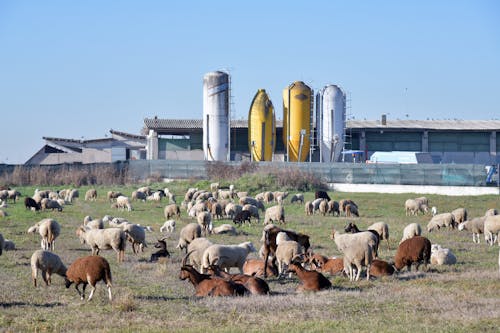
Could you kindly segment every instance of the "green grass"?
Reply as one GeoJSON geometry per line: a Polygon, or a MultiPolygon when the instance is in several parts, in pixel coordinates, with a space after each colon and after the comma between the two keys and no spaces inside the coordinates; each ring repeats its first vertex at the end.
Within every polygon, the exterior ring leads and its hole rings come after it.
{"type": "MultiPolygon", "coordinates": [[[[133,202],[133,212],[119,212],[111,209],[104,193],[112,189],[128,195],[138,186],[98,187],[99,198],[97,202],[84,202],[83,197],[87,187],[80,188],[80,198],[60,212],[33,212],[24,210],[22,202],[8,205],[8,217],[0,219],[0,231],[6,238],[14,240],[18,250],[6,252],[0,257],[0,332],[52,331],[77,332],[158,332],[171,331],[194,332],[205,331],[242,332],[283,331],[289,332],[320,331],[350,331],[385,332],[418,331],[447,332],[497,331],[500,324],[500,277],[498,269],[498,246],[488,247],[481,237],[481,244],[473,244],[470,234],[452,229],[423,234],[433,242],[452,249],[459,262],[453,266],[432,267],[426,272],[403,272],[393,277],[352,283],[341,277],[329,277],[334,287],[330,290],[316,293],[296,294],[297,279],[268,280],[273,296],[195,299],[191,283],[177,279],[183,254],[175,249],[180,228],[191,221],[184,211],[175,233],[166,241],[172,258],[158,263],[148,263],[153,243],[160,237],[159,228],[164,223],[163,208],[166,203],[133,202]],[[118,265],[114,251],[103,251],[102,255],[110,261],[113,277],[113,303],[108,303],[105,285],[99,282],[92,302],[81,302],[73,287],[66,289],[62,278],[55,274],[52,286],[32,287],[29,262],[32,252],[39,248],[39,235],[26,235],[27,228],[44,217],[52,217],[62,225],[62,233],[56,241],[56,252],[67,265],[79,257],[90,254],[90,250],[77,239],[75,231],[85,215],[100,217],[106,214],[127,217],[131,222],[154,226],[155,232],[147,234],[149,248],[136,257],[128,246],[124,264],[118,265]]],[[[405,217],[403,208],[405,199],[418,195],[406,194],[329,193],[337,200],[349,197],[358,203],[361,217],[354,220],[361,229],[377,221],[385,221],[390,225],[391,249],[382,241],[379,252],[381,258],[389,260],[393,257],[404,227],[411,222],[419,222],[424,230],[430,216],[405,217]]],[[[305,216],[303,205],[285,204],[287,228],[310,234],[314,251],[330,256],[340,255],[330,237],[332,227],[341,230],[348,219],[329,216],[305,216]]],[[[443,212],[462,206],[466,207],[471,217],[482,215],[489,208],[500,208],[500,201],[498,196],[459,197],[428,195],[430,204],[443,212]]],[[[209,236],[214,243],[236,244],[250,239],[259,248],[262,225],[241,226],[239,236],[209,236]]],[[[167,184],[180,203],[186,189],[192,185],[186,181],[167,184]]],[[[32,195],[34,187],[17,188],[25,195],[32,195]]],[[[306,200],[313,199],[313,193],[307,192],[306,200]]],[[[214,224],[233,223],[225,219],[214,224]]]]}

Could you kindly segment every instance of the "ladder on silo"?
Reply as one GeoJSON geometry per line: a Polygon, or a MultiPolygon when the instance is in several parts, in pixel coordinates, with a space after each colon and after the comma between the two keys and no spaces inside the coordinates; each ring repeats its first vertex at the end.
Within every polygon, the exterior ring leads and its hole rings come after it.
{"type": "Polygon", "coordinates": [[[318,148],[318,144],[316,138],[315,120],[314,111],[314,91],[315,90],[311,89],[310,108],[310,145],[309,158],[309,162],[313,161],[312,160],[312,156],[314,152],[318,148]]]}
{"type": "MultiPolygon", "coordinates": [[[[348,127],[347,125],[347,121],[352,119],[352,112],[351,103],[350,92],[346,92],[345,102],[344,119],[345,119],[344,124],[344,130],[343,151],[350,150],[352,150],[352,126],[348,127]]],[[[342,154],[342,162],[344,162],[344,154],[342,154]]]]}

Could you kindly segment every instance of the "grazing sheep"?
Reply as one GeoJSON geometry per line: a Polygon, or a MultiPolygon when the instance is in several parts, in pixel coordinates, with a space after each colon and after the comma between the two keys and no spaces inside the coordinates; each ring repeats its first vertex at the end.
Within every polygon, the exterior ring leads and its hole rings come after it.
{"type": "Polygon", "coordinates": [[[311,201],[307,201],[305,204],[305,211],[306,215],[313,215],[314,211],[314,207],[311,201]]]}
{"type": "Polygon", "coordinates": [[[422,205],[424,205],[428,207],[429,206],[429,202],[428,198],[424,197],[419,197],[414,199],[416,201],[422,205]]]}
{"type": "Polygon", "coordinates": [[[131,200],[134,201],[146,201],[147,197],[146,193],[142,192],[135,190],[137,191],[133,191],[131,195],[131,200]]]}
{"type": "Polygon", "coordinates": [[[95,255],[77,258],[69,267],[66,273],[66,278],[65,282],[66,288],[70,287],[72,283],[75,283],[75,288],[83,301],[85,297],[85,290],[87,285],[90,284],[91,290],[88,300],[89,302],[91,300],[96,289],[96,283],[101,280],[107,285],[109,301],[112,301],[112,295],[111,291],[112,287],[112,280],[110,266],[108,262],[105,258],[95,255]],[[83,284],[82,293],[78,288],[80,284],[83,284]]]}
{"type": "Polygon", "coordinates": [[[91,247],[92,251],[92,255],[98,255],[100,250],[114,249],[117,254],[117,258],[118,262],[122,262],[124,259],[124,252],[125,252],[127,236],[125,232],[119,228],[97,229],[89,229],[85,227],[79,227],[76,232],[76,234],[79,238],[82,244],[87,244],[91,247]]]}
{"type": "Polygon", "coordinates": [[[97,190],[94,188],[87,190],[85,194],[85,201],[96,201],[97,199],[97,190]]]}
{"type": "Polygon", "coordinates": [[[242,207],[241,205],[230,202],[226,205],[225,210],[225,212],[226,216],[232,219],[240,212],[242,211],[242,207]]]}
{"type": "Polygon", "coordinates": [[[237,235],[237,231],[236,231],[235,227],[229,224],[223,224],[219,226],[212,228],[212,229],[211,233],[216,234],[229,234],[234,236],[237,235]]]}
{"type": "Polygon", "coordinates": [[[422,212],[424,214],[426,213],[428,209],[426,205],[414,199],[407,199],[405,203],[405,210],[406,216],[414,215],[418,215],[419,212],[422,212]]]}
{"type": "Polygon", "coordinates": [[[128,197],[121,195],[116,198],[116,203],[112,206],[121,210],[123,210],[132,211],[133,209],[130,203],[130,201],[128,197]]]}
{"type": "Polygon", "coordinates": [[[360,238],[365,239],[367,243],[371,246],[372,250],[372,254],[373,253],[375,257],[378,257],[378,249],[380,241],[380,237],[379,233],[375,230],[359,230],[355,223],[349,222],[344,229],[347,233],[357,234],[360,238]]]}
{"type": "Polygon", "coordinates": [[[498,233],[500,232],[500,215],[494,215],[492,216],[487,216],[484,223],[484,233],[486,242],[491,246],[493,246],[493,245],[498,238],[498,243],[500,247],[500,237],[498,237],[498,233]]]}
{"type": "Polygon", "coordinates": [[[485,216],[499,215],[498,214],[498,213],[497,209],[491,208],[493,209],[489,209],[485,212],[485,216]]]}
{"type": "Polygon", "coordinates": [[[203,255],[206,249],[212,245],[215,245],[211,241],[204,237],[198,237],[200,238],[193,239],[191,243],[187,246],[187,250],[190,254],[189,257],[191,266],[198,267],[201,272],[203,269],[202,263],[203,259],[203,255]]]}
{"type": "Polygon", "coordinates": [[[359,217],[359,214],[357,206],[349,204],[348,203],[345,207],[345,211],[346,217],[353,217],[351,216],[359,217]]]}
{"type": "Polygon", "coordinates": [[[178,243],[176,247],[176,248],[181,249],[179,250],[185,249],[187,254],[187,248],[190,243],[195,239],[201,237],[201,226],[197,223],[190,223],[181,229],[178,243]]]}
{"type": "Polygon", "coordinates": [[[204,212],[200,212],[197,216],[197,220],[198,224],[202,227],[202,230],[205,235],[205,236],[212,231],[213,226],[212,221],[212,217],[209,211],[202,211],[204,212]]]}
{"type": "Polygon", "coordinates": [[[450,250],[446,248],[442,248],[439,244],[432,244],[431,247],[431,255],[430,260],[432,265],[451,265],[456,264],[457,260],[455,255],[450,250]]]}
{"type": "MultiPolygon", "coordinates": [[[[247,259],[244,264],[243,266],[243,270],[244,274],[253,276],[262,277],[264,276],[264,260],[262,259],[247,259]]],[[[268,263],[267,267],[267,271],[270,272],[269,277],[278,276],[278,272],[276,268],[271,265],[273,264],[269,263],[268,263]]]]}
{"type": "Polygon", "coordinates": [[[165,238],[158,240],[154,247],[160,249],[155,252],[151,254],[150,261],[151,262],[156,262],[160,258],[170,257],[170,254],[167,249],[167,246],[165,238]]]}
{"type": "Polygon", "coordinates": [[[171,233],[175,232],[176,222],[175,220],[167,220],[167,222],[166,220],[161,228],[160,226],[160,231],[162,234],[164,230],[167,232],[171,233]]]}
{"type": "Polygon", "coordinates": [[[128,241],[131,242],[132,246],[133,253],[136,254],[140,251],[143,252],[145,247],[147,247],[145,231],[144,227],[136,224],[128,223],[122,223],[122,230],[126,233],[128,241]]]}
{"type": "Polygon", "coordinates": [[[251,223],[251,212],[247,210],[242,210],[236,214],[233,220],[233,223],[238,224],[240,227],[243,223],[248,222],[250,225],[251,223]]]}
{"type": "Polygon", "coordinates": [[[43,250],[48,250],[55,251],[55,240],[59,235],[61,230],[59,223],[55,220],[48,218],[40,221],[33,226],[28,229],[28,233],[33,233],[38,232],[42,238],[41,246],[43,250]]]}
{"type": "Polygon", "coordinates": [[[21,195],[22,194],[18,191],[13,189],[14,190],[7,190],[8,195],[7,198],[13,200],[13,203],[16,203],[16,201],[21,195]]]}
{"type": "MultiPolygon", "coordinates": [[[[6,239],[4,239],[3,244],[3,250],[8,251],[12,251],[16,250],[16,248],[15,244],[12,240],[6,239]]],[[[1,238],[0,240],[0,247],[2,247],[2,243],[1,238]]],[[[1,235],[0,233],[0,237],[3,238],[1,235]]],[[[1,251],[0,254],[1,256],[1,251]]]]}
{"type": "Polygon", "coordinates": [[[319,199],[318,198],[322,199],[326,199],[328,201],[332,200],[331,199],[326,191],[322,191],[320,190],[315,192],[315,199],[319,199]]]}
{"type": "Polygon", "coordinates": [[[436,229],[438,230],[442,227],[450,227],[454,228],[455,224],[454,216],[450,213],[442,213],[432,217],[430,221],[427,226],[427,230],[429,233],[436,229]]]}
{"type": "Polygon", "coordinates": [[[66,277],[67,270],[65,266],[62,262],[59,256],[51,252],[43,250],[37,250],[32,254],[30,263],[31,263],[32,280],[34,287],[37,287],[37,282],[38,270],[41,270],[41,274],[43,279],[48,287],[51,283],[51,275],[55,273],[63,277],[66,277]]]}
{"type": "Polygon", "coordinates": [[[243,273],[243,265],[249,252],[256,252],[255,248],[251,242],[245,242],[237,245],[212,245],[205,250],[202,259],[202,265],[204,271],[211,265],[219,266],[221,269],[225,269],[228,273],[231,267],[238,267],[242,275],[243,273]]]}
{"type": "Polygon", "coordinates": [[[265,212],[264,225],[266,225],[275,221],[279,221],[281,223],[285,224],[285,216],[284,207],[281,205],[278,205],[267,208],[265,212]]]}
{"type": "Polygon", "coordinates": [[[76,189],[71,189],[67,194],[64,199],[65,199],[65,201],[72,203],[74,199],[79,197],[79,191],[76,189]]]}
{"type": "Polygon", "coordinates": [[[287,268],[295,257],[304,253],[303,249],[298,242],[291,240],[280,240],[279,235],[284,234],[286,237],[286,233],[280,232],[277,238],[277,248],[275,254],[278,265],[278,270],[280,278],[284,271],[286,266],[287,268]]]}
{"type": "Polygon", "coordinates": [[[471,220],[468,220],[463,222],[458,225],[458,229],[459,231],[466,230],[470,232],[472,232],[472,238],[474,243],[480,243],[480,237],[479,235],[484,233],[484,223],[486,219],[487,216],[483,216],[481,217],[477,217],[471,220]],[[476,239],[476,235],[477,237],[477,242],[476,239]]]}
{"type": "Polygon", "coordinates": [[[29,197],[26,197],[24,200],[24,204],[26,209],[30,210],[35,209],[33,210],[37,211],[41,210],[41,207],[40,203],[36,202],[33,198],[29,197]]]}
{"type": "Polygon", "coordinates": [[[347,205],[358,207],[356,203],[350,199],[343,199],[339,201],[339,210],[345,215],[343,216],[347,216],[347,205]]]}
{"type": "Polygon", "coordinates": [[[250,216],[256,218],[258,223],[260,223],[259,207],[249,204],[245,204],[242,209],[242,211],[248,211],[250,212],[250,216]]]}
{"type": "Polygon", "coordinates": [[[324,289],[328,289],[332,286],[330,281],[323,275],[319,272],[306,270],[301,264],[301,262],[295,259],[290,264],[287,271],[295,273],[301,282],[296,289],[297,292],[312,291],[318,291],[324,289]]]}
{"type": "Polygon", "coordinates": [[[41,200],[41,206],[42,210],[46,210],[51,209],[53,212],[56,208],[60,213],[63,209],[63,208],[61,204],[58,201],[49,199],[47,198],[45,198],[41,200]]]}
{"type": "Polygon", "coordinates": [[[104,229],[104,223],[102,219],[98,219],[94,220],[89,216],[85,216],[83,221],[83,225],[93,229],[104,229]]]}
{"type": "Polygon", "coordinates": [[[358,281],[361,273],[362,267],[366,266],[367,276],[367,280],[369,280],[370,274],[369,272],[371,263],[373,259],[372,247],[365,235],[372,234],[368,232],[351,234],[338,234],[333,228],[331,237],[334,241],[339,251],[341,251],[344,255],[343,262],[344,260],[344,270],[347,274],[351,282],[352,281],[358,281]],[[355,277],[353,265],[355,266],[357,272],[355,277]]]}
{"type": "Polygon", "coordinates": [[[122,193],[117,191],[108,191],[107,196],[108,200],[111,202],[118,198],[120,196],[122,196],[122,193]]]}
{"type": "Polygon", "coordinates": [[[269,191],[265,192],[264,191],[263,200],[264,202],[269,203],[273,201],[274,201],[275,197],[274,199],[274,193],[269,191]]]}
{"type": "Polygon", "coordinates": [[[417,223],[411,223],[404,228],[403,232],[403,236],[399,244],[400,244],[407,239],[411,238],[415,236],[420,236],[422,232],[420,225],[417,223]]]}
{"type": "Polygon", "coordinates": [[[374,259],[371,264],[370,269],[370,276],[377,277],[389,276],[394,274],[395,270],[394,266],[391,264],[383,260],[378,259],[374,259]]]}
{"type": "Polygon", "coordinates": [[[303,204],[304,202],[304,195],[302,193],[292,194],[290,201],[292,204],[295,203],[303,204]]]}
{"type": "Polygon", "coordinates": [[[328,212],[328,201],[325,199],[324,199],[320,202],[319,207],[319,211],[324,217],[328,212]]]}
{"type": "Polygon", "coordinates": [[[383,222],[376,222],[368,227],[367,229],[369,230],[373,230],[377,232],[380,240],[385,240],[387,241],[388,249],[390,249],[389,238],[389,227],[387,223],[383,222]]]}
{"type": "Polygon", "coordinates": [[[223,211],[222,206],[220,203],[216,202],[214,203],[213,203],[211,208],[210,211],[213,217],[218,219],[222,219],[223,217],[223,211]]]}
{"type": "Polygon", "coordinates": [[[413,263],[417,263],[416,267],[417,271],[422,261],[426,267],[430,263],[431,250],[431,242],[427,238],[420,236],[415,236],[402,242],[399,246],[395,255],[394,259],[394,263],[395,267],[398,271],[406,266],[409,272],[413,263]]]}
{"type": "Polygon", "coordinates": [[[178,218],[180,218],[180,209],[178,205],[176,204],[168,204],[164,209],[164,215],[167,220],[168,220],[175,215],[178,218]]]}
{"type": "Polygon", "coordinates": [[[467,220],[467,210],[464,208],[458,208],[454,210],[450,213],[452,214],[454,218],[455,224],[461,223],[467,220]]]}
{"type": "Polygon", "coordinates": [[[330,213],[334,216],[340,216],[340,211],[339,204],[337,201],[331,200],[329,201],[328,202],[328,211],[329,215],[330,213]]]}
{"type": "Polygon", "coordinates": [[[315,213],[319,211],[319,206],[324,200],[325,199],[319,198],[312,201],[313,208],[313,212],[315,213]]]}

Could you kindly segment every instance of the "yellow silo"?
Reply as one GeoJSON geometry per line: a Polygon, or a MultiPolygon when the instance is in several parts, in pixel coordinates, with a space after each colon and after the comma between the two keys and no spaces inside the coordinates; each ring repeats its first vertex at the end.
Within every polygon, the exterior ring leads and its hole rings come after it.
{"type": "Polygon", "coordinates": [[[276,139],[276,132],[274,108],[265,90],[263,89],[259,89],[254,98],[250,107],[248,118],[248,140],[249,148],[253,161],[272,161],[276,139]]]}
{"type": "Polygon", "coordinates": [[[306,160],[309,153],[310,143],[311,117],[311,111],[313,97],[311,88],[301,81],[296,81],[283,90],[283,140],[288,158],[287,161],[298,161],[302,162],[306,160]]]}

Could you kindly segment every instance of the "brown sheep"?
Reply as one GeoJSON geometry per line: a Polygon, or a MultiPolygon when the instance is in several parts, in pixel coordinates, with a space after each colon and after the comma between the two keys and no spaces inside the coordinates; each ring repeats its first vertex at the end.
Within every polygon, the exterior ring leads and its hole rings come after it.
{"type": "Polygon", "coordinates": [[[414,262],[418,265],[416,267],[417,271],[422,261],[426,266],[430,263],[431,249],[431,242],[427,238],[420,236],[415,236],[402,242],[399,246],[397,250],[396,254],[394,258],[394,265],[397,270],[401,270],[402,268],[406,266],[409,272],[411,270],[411,266],[414,262]]]}
{"type": "Polygon", "coordinates": [[[71,264],[66,273],[66,288],[69,288],[72,283],[75,283],[75,288],[83,301],[85,297],[85,289],[88,283],[90,284],[92,289],[89,296],[88,301],[92,299],[96,286],[95,288],[97,282],[102,280],[107,286],[108,290],[109,300],[112,301],[112,296],[111,292],[112,284],[112,280],[110,266],[107,260],[102,257],[93,255],[79,258],[71,264]],[[83,289],[81,293],[78,288],[80,284],[83,284],[83,289]]]}
{"type": "Polygon", "coordinates": [[[370,269],[370,276],[376,277],[389,276],[394,274],[395,270],[394,266],[391,264],[383,260],[375,259],[374,259],[371,264],[370,269]]]}

